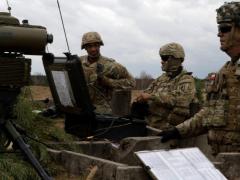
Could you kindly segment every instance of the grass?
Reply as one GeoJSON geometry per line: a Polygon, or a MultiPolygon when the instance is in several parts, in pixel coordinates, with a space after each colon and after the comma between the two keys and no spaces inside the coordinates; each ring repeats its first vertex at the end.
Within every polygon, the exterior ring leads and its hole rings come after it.
{"type": "MultiPolygon", "coordinates": [[[[65,142],[69,144],[58,146],[58,150],[61,149],[65,149],[80,152],[80,150],[70,142],[77,140],[72,136],[65,133],[63,129],[59,128],[54,125],[54,120],[42,117],[42,116],[33,113],[34,108],[39,108],[39,104],[35,104],[28,99],[21,95],[20,95],[16,104],[13,109],[13,122],[23,129],[27,135],[23,137],[27,144],[29,144],[31,149],[35,156],[39,161],[44,168],[51,176],[55,176],[59,174],[66,173],[65,169],[59,165],[53,162],[47,151],[47,147],[43,144],[48,144],[51,142],[65,142]],[[32,140],[33,137],[36,141],[32,140]]],[[[27,161],[25,157],[18,150],[17,153],[2,153],[0,156],[0,175],[1,179],[12,180],[30,180],[34,179],[38,180],[39,177],[36,172],[32,167],[27,161]]]]}
{"type": "Polygon", "coordinates": [[[196,91],[198,92],[196,92],[198,100],[199,100],[200,104],[203,104],[204,102],[204,90],[205,86],[204,88],[205,81],[201,79],[195,77],[194,79],[195,81],[196,91]]]}

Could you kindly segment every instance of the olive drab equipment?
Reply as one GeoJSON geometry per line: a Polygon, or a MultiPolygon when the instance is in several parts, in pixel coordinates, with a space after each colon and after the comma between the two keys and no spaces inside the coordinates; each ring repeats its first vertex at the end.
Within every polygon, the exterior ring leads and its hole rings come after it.
{"type": "Polygon", "coordinates": [[[14,104],[20,92],[21,87],[29,84],[31,67],[31,59],[24,57],[24,54],[29,55],[41,55],[45,52],[45,48],[47,44],[53,42],[53,36],[48,34],[45,27],[39,26],[33,26],[28,24],[27,20],[24,20],[22,24],[20,24],[18,19],[5,12],[0,12],[0,136],[1,147],[7,149],[6,145],[11,141],[15,144],[16,142],[16,147],[20,149],[37,172],[40,177],[45,180],[49,180],[51,179],[35,157],[17,129],[18,129],[14,122],[14,118],[12,116],[12,112],[14,104]]]}
{"type": "Polygon", "coordinates": [[[218,24],[223,23],[235,23],[235,25],[239,27],[240,25],[240,2],[225,2],[221,7],[216,10],[217,12],[217,22],[218,24]]]}
{"type": "Polygon", "coordinates": [[[0,52],[15,52],[28,55],[40,55],[44,53],[45,51],[45,47],[47,43],[52,43],[53,39],[53,37],[51,34],[47,34],[46,28],[41,26],[37,26],[29,25],[27,20],[23,20],[23,24],[20,24],[18,19],[5,12],[0,12],[0,52]]]}
{"type": "Polygon", "coordinates": [[[82,38],[81,49],[84,49],[85,45],[86,45],[90,43],[100,43],[100,45],[104,45],[104,44],[101,37],[99,33],[95,32],[88,32],[84,34],[82,38]]]}

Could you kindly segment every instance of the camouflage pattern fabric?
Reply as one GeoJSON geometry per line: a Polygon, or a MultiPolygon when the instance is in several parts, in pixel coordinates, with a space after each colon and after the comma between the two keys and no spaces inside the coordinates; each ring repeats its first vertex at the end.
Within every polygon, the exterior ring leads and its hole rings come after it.
{"type": "Polygon", "coordinates": [[[240,149],[240,90],[240,73],[239,75],[240,67],[239,60],[236,62],[231,61],[226,63],[217,75],[211,88],[209,88],[208,99],[203,109],[193,117],[179,125],[177,127],[182,137],[187,137],[197,135],[208,131],[208,137],[209,143],[212,147],[214,155],[220,152],[239,151],[240,149]]]}
{"type": "Polygon", "coordinates": [[[177,125],[190,117],[190,103],[196,101],[196,92],[194,80],[192,76],[188,73],[182,69],[182,72],[174,78],[171,78],[165,73],[159,77],[153,82],[150,84],[149,88],[145,90],[145,92],[151,94],[150,100],[148,100],[150,115],[146,118],[150,126],[161,129],[168,127],[177,125]]]}
{"type": "Polygon", "coordinates": [[[91,99],[93,104],[96,108],[96,112],[99,113],[112,113],[110,105],[111,97],[112,99],[112,94],[115,89],[129,89],[134,87],[135,85],[135,81],[134,79],[127,70],[127,69],[120,64],[116,62],[112,59],[102,56],[101,55],[97,61],[93,63],[89,63],[88,60],[88,56],[81,56],[80,59],[82,62],[86,80],[88,84],[89,91],[91,99]],[[101,76],[101,82],[99,82],[98,77],[101,76]]]}
{"type": "Polygon", "coordinates": [[[101,44],[99,45],[104,45],[104,44],[99,33],[97,32],[88,32],[84,34],[82,38],[81,49],[84,49],[85,45],[92,43],[96,43],[97,42],[101,44]]]}
{"type": "Polygon", "coordinates": [[[176,58],[180,58],[184,60],[185,57],[185,53],[183,48],[180,44],[176,43],[172,42],[174,43],[170,43],[166,44],[160,48],[159,53],[160,57],[162,55],[171,55],[175,57],[176,58]]]}
{"type": "Polygon", "coordinates": [[[216,10],[217,12],[217,22],[218,24],[222,23],[226,23],[235,22],[235,24],[239,25],[239,20],[240,16],[239,11],[240,13],[240,3],[238,2],[225,2],[221,7],[216,10]]]}

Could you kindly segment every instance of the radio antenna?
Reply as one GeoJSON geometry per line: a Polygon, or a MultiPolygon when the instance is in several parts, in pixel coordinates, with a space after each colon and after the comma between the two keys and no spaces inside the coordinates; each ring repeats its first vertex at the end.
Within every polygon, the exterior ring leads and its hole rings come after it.
{"type": "Polygon", "coordinates": [[[9,13],[11,14],[11,7],[9,5],[8,0],[6,0],[7,5],[9,13]]]}
{"type": "Polygon", "coordinates": [[[57,3],[60,15],[63,29],[64,33],[67,46],[68,50],[68,53],[71,54],[68,41],[66,32],[63,19],[60,6],[59,0],[57,0],[57,3]]]}

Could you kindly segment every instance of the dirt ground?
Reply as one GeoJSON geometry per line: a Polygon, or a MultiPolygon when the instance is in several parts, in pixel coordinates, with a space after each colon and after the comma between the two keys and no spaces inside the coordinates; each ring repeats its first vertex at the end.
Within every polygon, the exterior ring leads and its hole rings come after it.
{"type": "MultiPolygon", "coordinates": [[[[52,97],[51,92],[49,87],[45,86],[28,86],[30,87],[26,90],[32,90],[30,91],[30,95],[32,99],[32,100],[37,101],[45,100],[47,98],[51,100],[51,101],[53,100],[52,97]]],[[[58,127],[62,129],[64,128],[64,119],[62,118],[57,118],[59,119],[55,119],[56,125],[55,123],[56,127],[58,127]]],[[[132,101],[133,101],[139,93],[143,92],[139,90],[132,90],[131,95],[133,96],[131,97],[132,101]]],[[[46,108],[49,106],[47,104],[46,107],[43,108],[46,108]]]]}
{"type": "MultiPolygon", "coordinates": [[[[51,92],[49,87],[45,86],[29,86],[31,91],[31,93],[33,100],[43,100],[47,98],[50,98],[48,99],[52,100],[52,97],[51,92]]],[[[134,100],[137,95],[143,91],[139,90],[132,90],[132,100],[134,100]]]]}
{"type": "Polygon", "coordinates": [[[29,86],[31,91],[31,93],[33,100],[43,100],[47,98],[52,99],[52,97],[51,92],[49,87],[45,86],[29,86]]]}

